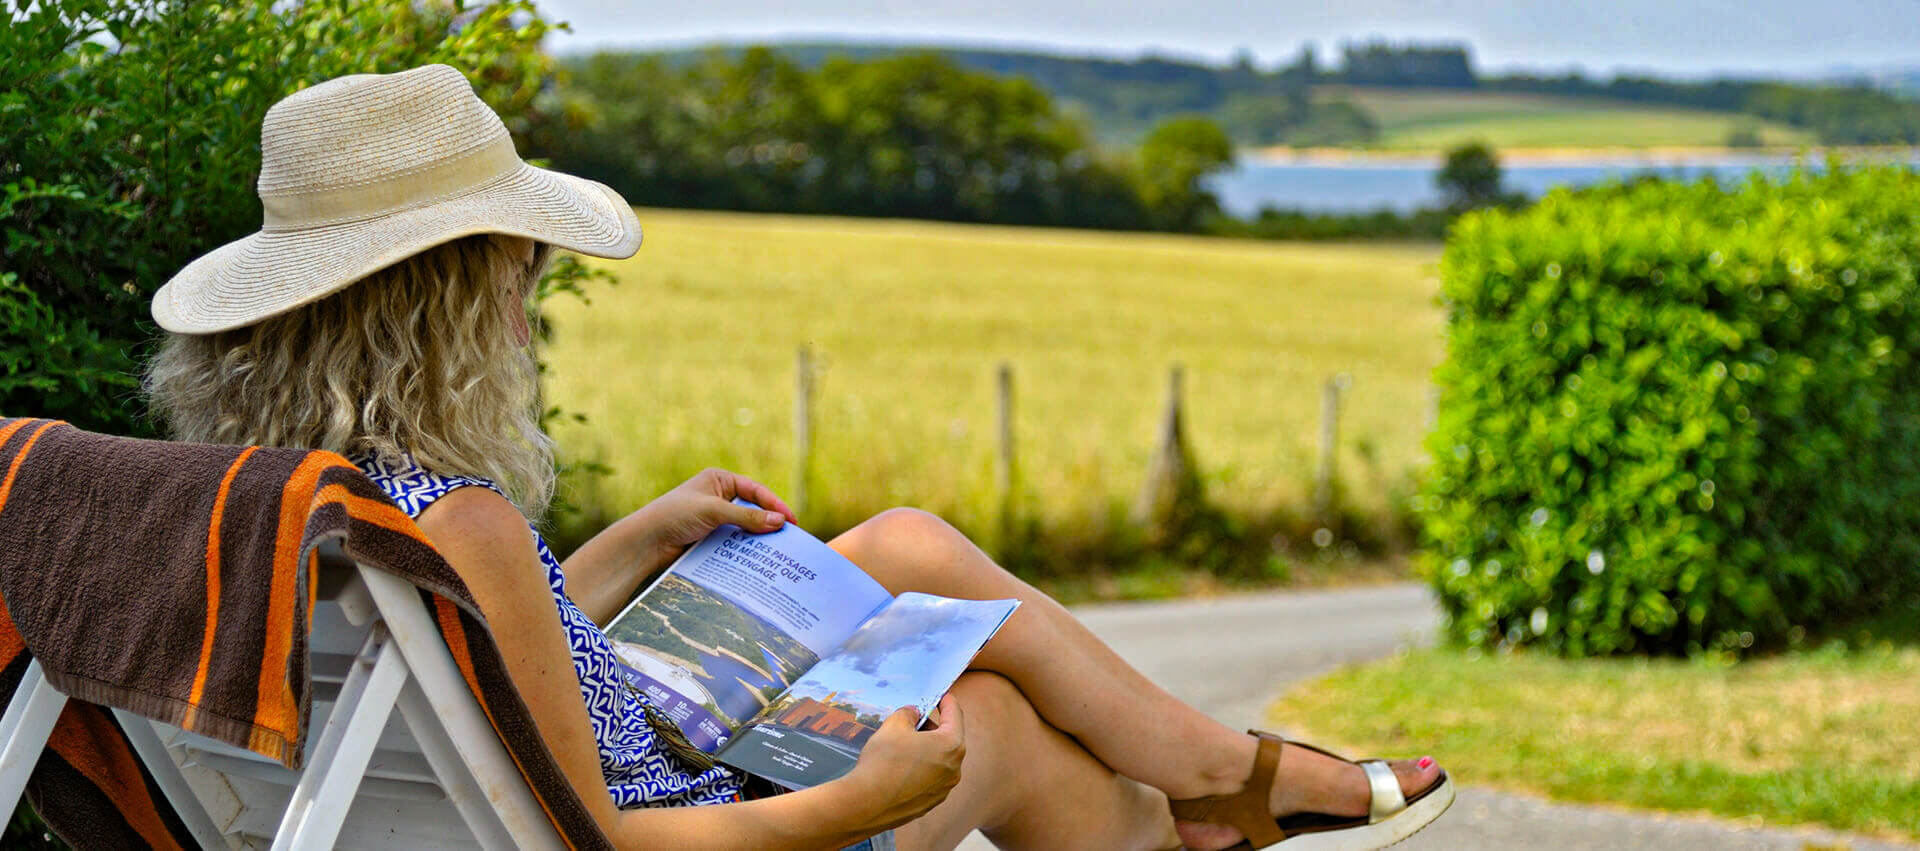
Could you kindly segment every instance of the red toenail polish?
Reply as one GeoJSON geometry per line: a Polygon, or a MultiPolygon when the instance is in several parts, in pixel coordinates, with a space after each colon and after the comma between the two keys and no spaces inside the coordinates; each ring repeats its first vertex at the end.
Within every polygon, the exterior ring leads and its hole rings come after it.
{"type": "Polygon", "coordinates": [[[1434,764],[1434,760],[1430,757],[1422,757],[1418,762],[1418,767],[1423,770],[1429,768],[1434,764]]]}

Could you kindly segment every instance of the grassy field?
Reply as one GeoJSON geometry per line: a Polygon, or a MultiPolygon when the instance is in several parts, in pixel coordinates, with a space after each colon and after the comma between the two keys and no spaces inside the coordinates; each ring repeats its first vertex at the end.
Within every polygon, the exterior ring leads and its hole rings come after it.
{"type": "Polygon", "coordinates": [[[1603,147],[1722,146],[1736,126],[1756,126],[1765,145],[1798,145],[1815,141],[1803,130],[1728,113],[1644,104],[1606,99],[1453,90],[1358,87],[1330,87],[1316,91],[1353,100],[1379,123],[1381,136],[1374,146],[1387,149],[1444,149],[1477,139],[1499,147],[1603,147]]]}
{"type": "Polygon", "coordinates": [[[1920,642],[1914,639],[1920,611],[1908,611],[1900,628],[1856,630],[1796,652],[1734,664],[1707,660],[1563,660],[1528,654],[1474,656],[1451,650],[1425,650],[1341,672],[1297,688],[1271,710],[1280,726],[1361,753],[1432,753],[1465,783],[1528,792],[1568,801],[1610,803],[1760,820],[1773,825],[1812,824],[1914,840],[1920,832],[1920,642]]]}
{"type": "Polygon", "coordinates": [[[1342,476],[1361,509],[1378,510],[1416,462],[1429,408],[1429,374],[1442,356],[1434,245],[1296,245],[1200,238],[843,219],[641,210],[646,245],[634,260],[608,264],[622,282],[593,290],[590,306],[566,299],[551,306],[550,402],[588,418],[586,425],[561,424],[556,433],[569,457],[613,467],[584,498],[611,513],[632,509],[706,465],[721,465],[759,477],[784,494],[794,492],[793,417],[796,349],[811,344],[816,354],[815,470],[804,524],[830,532],[894,504],[926,506],[975,531],[993,526],[996,515],[994,374],[1003,360],[1013,366],[1020,505],[1047,535],[1096,538],[1109,532],[1140,486],[1166,392],[1168,365],[1185,364],[1188,435],[1214,501],[1245,516],[1302,504],[1308,489],[1322,382],[1336,372],[1353,376],[1342,436],[1342,476]]]}

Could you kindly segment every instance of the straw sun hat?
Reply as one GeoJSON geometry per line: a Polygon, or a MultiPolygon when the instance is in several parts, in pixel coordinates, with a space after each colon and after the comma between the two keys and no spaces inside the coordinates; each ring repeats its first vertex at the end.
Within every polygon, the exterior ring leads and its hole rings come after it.
{"type": "Polygon", "coordinates": [[[631,209],[614,191],[599,183],[528,166],[518,158],[504,123],[476,95],[463,74],[447,65],[430,65],[395,74],[346,76],[292,94],[269,109],[262,124],[262,165],[257,188],[264,209],[261,231],[212,251],[186,266],[155,294],[151,312],[160,326],[175,333],[206,334],[242,327],[320,299],[406,257],[462,236],[484,233],[517,235],[589,255],[613,258],[630,257],[639,247],[642,233],[631,209]]]}

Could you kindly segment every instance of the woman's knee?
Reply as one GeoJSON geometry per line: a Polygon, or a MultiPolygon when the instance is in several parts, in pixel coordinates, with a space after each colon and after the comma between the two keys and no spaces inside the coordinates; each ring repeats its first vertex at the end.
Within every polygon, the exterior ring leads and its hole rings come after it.
{"type": "Polygon", "coordinates": [[[906,574],[900,578],[910,580],[927,571],[951,570],[964,564],[963,554],[974,547],[960,532],[937,515],[916,508],[893,508],[876,515],[834,539],[832,546],[861,567],[888,573],[876,576],[891,587],[894,583],[888,581],[892,576],[906,574]]]}
{"type": "Polygon", "coordinates": [[[861,539],[865,545],[879,545],[889,542],[911,541],[946,538],[961,535],[958,531],[938,515],[921,509],[909,507],[895,507],[876,514],[849,531],[846,536],[861,539]]]}
{"type": "Polygon", "coordinates": [[[969,670],[956,680],[950,691],[959,704],[969,731],[973,731],[972,722],[977,718],[983,723],[983,729],[997,735],[1018,732],[1018,727],[1039,723],[1041,719],[1016,684],[1003,675],[991,671],[969,670]]]}

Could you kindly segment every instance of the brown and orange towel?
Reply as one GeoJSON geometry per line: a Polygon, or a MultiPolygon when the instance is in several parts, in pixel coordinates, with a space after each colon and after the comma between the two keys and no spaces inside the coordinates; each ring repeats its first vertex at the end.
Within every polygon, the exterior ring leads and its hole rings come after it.
{"type": "Polygon", "coordinates": [[[191,847],[193,843],[104,707],[117,707],[267,755],[297,769],[307,733],[310,693],[307,647],[321,542],[336,541],[355,559],[419,586],[472,690],[557,828],[576,847],[610,847],[541,739],[465,586],[414,523],[350,462],[330,452],[148,441],[89,433],[57,421],[11,418],[0,422],[0,703],[12,697],[31,658],[39,660],[50,683],[71,697],[29,785],[29,799],[54,830],[78,847],[191,847]]]}

